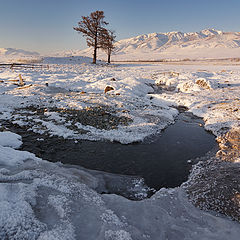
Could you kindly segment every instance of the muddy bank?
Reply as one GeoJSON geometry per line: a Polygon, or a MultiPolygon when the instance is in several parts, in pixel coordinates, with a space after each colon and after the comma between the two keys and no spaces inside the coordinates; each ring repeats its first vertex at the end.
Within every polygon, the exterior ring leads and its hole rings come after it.
{"type": "MultiPolygon", "coordinates": [[[[65,123],[66,127],[71,130],[76,131],[83,134],[88,132],[78,127],[79,123],[85,126],[91,126],[102,130],[102,129],[106,130],[117,129],[119,125],[127,125],[132,122],[132,119],[124,116],[117,116],[117,111],[111,108],[106,106],[90,107],[80,110],[72,109],[66,109],[53,107],[51,108],[42,108],[38,106],[28,106],[28,107],[16,109],[14,110],[13,115],[17,116],[15,120],[22,120],[23,117],[27,118],[29,122],[28,126],[36,127],[37,123],[32,121],[32,117],[37,117],[42,120],[47,121],[47,122],[52,121],[56,124],[65,123]],[[53,116],[53,118],[47,118],[52,114],[58,114],[53,116]]],[[[37,124],[41,125],[41,121],[37,124]]]]}
{"type": "Polygon", "coordinates": [[[236,162],[236,161],[240,162],[240,128],[236,128],[236,129],[229,130],[227,133],[222,135],[217,138],[217,142],[219,143],[220,150],[218,151],[217,156],[221,158],[222,160],[232,162],[236,162]]]}

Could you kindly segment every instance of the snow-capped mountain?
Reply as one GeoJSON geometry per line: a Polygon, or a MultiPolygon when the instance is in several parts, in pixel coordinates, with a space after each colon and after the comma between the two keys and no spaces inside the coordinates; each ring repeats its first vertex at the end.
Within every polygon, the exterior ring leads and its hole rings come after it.
{"type": "MultiPolygon", "coordinates": [[[[150,60],[173,59],[181,59],[188,58],[193,59],[216,58],[227,58],[240,57],[240,32],[224,32],[213,29],[208,29],[198,32],[185,33],[179,32],[157,33],[146,34],[131,38],[121,40],[115,43],[115,49],[111,59],[118,60],[150,60]]],[[[92,56],[92,49],[89,48],[81,51],[71,51],[73,55],[77,54],[79,55],[92,56]]],[[[99,57],[104,59],[105,54],[99,50],[99,57]]]]}
{"type": "MultiPolygon", "coordinates": [[[[121,40],[115,43],[115,48],[111,58],[116,61],[141,60],[165,60],[172,59],[176,60],[191,59],[209,59],[236,58],[240,58],[240,32],[224,32],[213,29],[206,29],[199,32],[193,32],[187,33],[179,32],[157,33],[144,34],[131,38],[121,40]]],[[[27,51],[21,49],[7,48],[0,48],[0,63],[15,62],[38,62],[43,60],[39,53],[27,51]]],[[[91,47],[84,50],[71,50],[59,52],[53,55],[59,59],[63,57],[82,56],[92,58],[93,50],[91,47]]],[[[107,56],[105,52],[98,50],[98,59],[106,60],[107,56]]],[[[74,62],[71,57],[68,62],[74,62]]],[[[92,60],[87,59],[88,62],[92,60]]]]}
{"type": "Polygon", "coordinates": [[[40,54],[37,52],[28,51],[20,49],[10,48],[0,48],[0,63],[19,62],[37,61],[41,59],[40,54]]]}

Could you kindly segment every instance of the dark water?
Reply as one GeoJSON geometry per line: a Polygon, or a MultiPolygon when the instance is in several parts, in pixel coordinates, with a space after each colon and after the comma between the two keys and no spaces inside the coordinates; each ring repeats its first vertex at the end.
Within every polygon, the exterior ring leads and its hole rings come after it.
{"type": "Polygon", "coordinates": [[[186,112],[180,114],[175,124],[170,126],[159,135],[140,143],[125,145],[118,143],[112,143],[105,141],[100,142],[82,141],[75,143],[74,140],[65,140],[61,138],[44,136],[22,130],[16,127],[13,131],[23,136],[23,142],[22,149],[31,152],[44,159],[54,162],[59,161],[63,163],[78,165],[91,169],[126,175],[135,175],[143,177],[147,185],[157,190],[163,187],[174,187],[179,186],[182,182],[186,181],[191,167],[187,160],[203,156],[209,151],[217,147],[214,136],[198,125],[203,123],[203,121],[186,112]],[[44,141],[37,141],[37,138],[44,138],[44,141]]]}

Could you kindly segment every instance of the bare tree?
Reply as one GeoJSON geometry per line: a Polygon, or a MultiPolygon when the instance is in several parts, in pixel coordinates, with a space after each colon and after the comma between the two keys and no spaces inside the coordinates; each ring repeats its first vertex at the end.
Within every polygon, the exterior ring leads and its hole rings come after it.
{"type": "Polygon", "coordinates": [[[114,44],[116,36],[112,30],[103,29],[101,34],[100,41],[100,45],[103,50],[105,50],[108,56],[108,63],[110,63],[110,60],[112,52],[114,48],[114,44]]]}
{"type": "Polygon", "coordinates": [[[82,20],[79,22],[78,23],[78,27],[73,27],[73,29],[80,33],[82,33],[85,38],[86,36],[87,45],[94,48],[93,59],[93,63],[96,64],[97,54],[97,49],[100,48],[100,44],[99,39],[102,32],[103,34],[105,28],[103,26],[107,25],[108,23],[104,21],[104,12],[102,11],[95,11],[90,14],[90,16],[82,16],[82,20]]]}

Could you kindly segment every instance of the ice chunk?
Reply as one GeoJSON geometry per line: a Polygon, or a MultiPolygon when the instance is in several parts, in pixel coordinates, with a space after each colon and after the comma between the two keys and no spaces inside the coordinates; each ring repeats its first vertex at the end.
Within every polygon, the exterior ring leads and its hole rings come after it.
{"type": "Polygon", "coordinates": [[[30,159],[37,159],[34,154],[25,151],[21,151],[15,150],[13,149],[8,147],[4,147],[0,146],[0,165],[6,165],[13,166],[17,164],[23,163],[25,160],[30,159]]]}
{"type": "Polygon", "coordinates": [[[0,132],[0,145],[4,147],[7,147],[18,148],[22,145],[22,141],[21,141],[22,139],[20,135],[7,131],[8,132],[0,132]]]}

